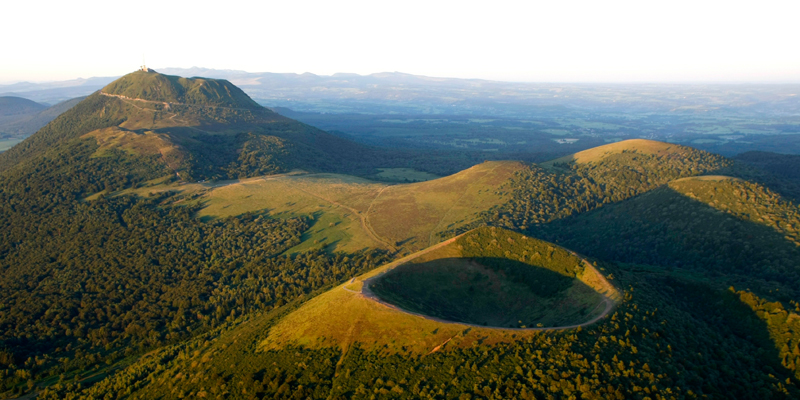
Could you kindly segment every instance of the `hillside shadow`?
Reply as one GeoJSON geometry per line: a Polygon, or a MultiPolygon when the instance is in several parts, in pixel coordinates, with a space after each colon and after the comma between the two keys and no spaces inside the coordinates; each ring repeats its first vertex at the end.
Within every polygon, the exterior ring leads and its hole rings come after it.
{"type": "MultiPolygon", "coordinates": [[[[246,213],[244,212],[239,214],[235,214],[231,216],[221,216],[212,214],[200,216],[199,214],[196,214],[196,218],[202,222],[207,223],[223,220],[230,217],[235,216],[239,216],[246,213]]],[[[258,216],[263,216],[269,218],[275,218],[270,213],[270,209],[266,208],[245,212],[251,215],[258,216]]],[[[201,205],[200,210],[201,210],[209,206],[209,201],[201,201],[200,204],[201,205]]],[[[223,209],[228,207],[226,205],[223,209]]]]}
{"type": "MultiPolygon", "coordinates": [[[[775,228],[741,219],[686,196],[667,187],[663,187],[632,199],[542,226],[538,236],[551,240],[592,257],[616,263],[643,264],[651,267],[642,268],[632,265],[616,265],[613,271],[620,279],[634,283],[644,279],[657,288],[671,288],[669,295],[678,301],[682,310],[693,314],[741,339],[754,344],[761,357],[775,370],[791,371],[781,364],[783,343],[770,335],[770,328],[751,305],[744,304],[735,294],[727,292],[728,287],[750,292],[763,299],[782,302],[785,307],[800,298],[800,249],[775,228]]],[[[777,326],[772,329],[792,331],[787,327],[777,326]]],[[[766,310],[764,315],[772,318],[771,311],[766,310]]]]}
{"type": "Polygon", "coordinates": [[[590,212],[570,217],[541,226],[531,234],[560,244],[586,255],[607,261],[653,265],[680,269],[700,274],[738,288],[750,288],[762,296],[787,302],[800,299],[800,274],[800,250],[780,232],[771,227],[740,219],[666,187],[662,187],[624,202],[608,205],[590,212]]]}
{"type": "MultiPolygon", "coordinates": [[[[662,294],[670,299],[670,304],[691,315],[694,319],[703,321],[707,328],[714,331],[700,340],[708,340],[717,344],[723,342],[734,348],[725,349],[727,357],[724,361],[719,359],[720,349],[715,346],[708,346],[705,351],[712,355],[709,359],[714,363],[729,363],[731,358],[755,359],[762,371],[770,375],[777,374],[781,381],[791,380],[796,386],[800,373],[782,364],[784,356],[781,352],[781,346],[771,334],[769,325],[757,313],[752,304],[748,304],[736,293],[730,290],[712,288],[710,285],[683,278],[668,276],[649,276],[648,283],[662,294]]],[[[686,340],[693,340],[687,336],[686,340]]]]}
{"type": "MultiPolygon", "coordinates": [[[[763,162],[744,160],[737,158],[734,165],[714,171],[713,174],[725,175],[740,178],[761,185],[778,194],[786,200],[794,202],[796,204],[800,203],[800,181],[794,159],[786,165],[773,165],[763,162]]],[[[799,158],[800,160],[800,156],[793,156],[799,158]]]]}
{"type": "Polygon", "coordinates": [[[579,280],[548,269],[505,258],[482,257],[478,258],[444,258],[422,263],[410,263],[399,266],[370,283],[370,290],[383,301],[408,311],[446,321],[501,328],[559,327],[580,324],[589,320],[604,310],[596,308],[604,299],[603,295],[579,280]]]}

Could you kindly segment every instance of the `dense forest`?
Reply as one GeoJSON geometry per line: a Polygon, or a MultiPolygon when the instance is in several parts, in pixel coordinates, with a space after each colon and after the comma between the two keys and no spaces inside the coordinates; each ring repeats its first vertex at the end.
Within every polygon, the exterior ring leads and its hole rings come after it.
{"type": "Polygon", "coordinates": [[[23,380],[83,372],[165,344],[180,341],[254,310],[266,310],[283,305],[295,298],[372,268],[383,259],[381,253],[331,255],[316,251],[293,257],[276,255],[299,242],[299,236],[307,226],[305,221],[296,219],[283,221],[252,215],[204,223],[193,217],[193,209],[178,207],[163,210],[153,207],[159,199],[137,200],[129,196],[75,205],[70,214],[60,213],[47,224],[40,224],[37,239],[26,238],[23,245],[11,250],[2,263],[0,336],[7,355],[5,384],[7,389],[23,380]]]}
{"type": "Polygon", "coordinates": [[[516,177],[506,184],[512,195],[511,200],[500,208],[487,213],[490,221],[512,228],[526,230],[536,224],[546,223],[575,214],[592,210],[604,204],[618,202],[643,193],[678,178],[708,173],[730,166],[730,161],[720,156],[682,146],[679,152],[660,155],[642,153],[635,150],[626,150],[609,156],[597,163],[558,163],[549,169],[533,164],[526,170],[518,172],[516,177]]]}
{"type": "Polygon", "coordinates": [[[799,396],[797,377],[790,367],[798,362],[797,340],[788,340],[783,347],[791,350],[780,360],[770,335],[782,333],[768,319],[787,319],[788,312],[778,303],[768,303],[747,291],[719,290],[691,280],[655,273],[626,274],[627,268],[601,262],[600,267],[617,277],[616,284],[626,288],[625,299],[609,319],[589,328],[539,334],[507,344],[481,345],[465,348],[455,347],[427,355],[384,352],[378,349],[351,348],[344,356],[339,348],[313,350],[300,347],[268,352],[244,351],[242,344],[257,342],[275,316],[243,318],[244,329],[223,328],[184,343],[166,347],[111,378],[89,388],[67,382],[53,386],[41,394],[45,399],[124,398],[321,398],[530,399],[627,399],[662,399],[729,398],[733,392],[741,399],[787,399],[799,396]]]}

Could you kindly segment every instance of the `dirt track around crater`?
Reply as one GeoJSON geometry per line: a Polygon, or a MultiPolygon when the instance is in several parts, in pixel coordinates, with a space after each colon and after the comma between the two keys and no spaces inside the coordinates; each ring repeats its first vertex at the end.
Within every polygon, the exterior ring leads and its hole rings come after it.
{"type": "MultiPolygon", "coordinates": [[[[360,291],[349,289],[344,285],[341,289],[363,296],[364,298],[396,311],[441,323],[450,324],[455,324],[470,327],[485,329],[517,331],[551,331],[572,329],[589,326],[605,318],[612,312],[615,307],[616,303],[612,298],[605,294],[601,294],[603,299],[592,311],[592,312],[605,303],[605,307],[601,314],[584,323],[563,326],[551,327],[517,328],[487,326],[443,319],[407,310],[382,300],[370,290],[370,284],[373,280],[419,256],[452,243],[461,235],[455,237],[416,253],[403,258],[392,263],[379,273],[364,280],[360,291]]],[[[595,272],[601,279],[606,287],[614,288],[588,261],[569,250],[568,251],[583,261],[586,267],[595,272]]],[[[353,283],[352,279],[348,284],[353,283]]]]}

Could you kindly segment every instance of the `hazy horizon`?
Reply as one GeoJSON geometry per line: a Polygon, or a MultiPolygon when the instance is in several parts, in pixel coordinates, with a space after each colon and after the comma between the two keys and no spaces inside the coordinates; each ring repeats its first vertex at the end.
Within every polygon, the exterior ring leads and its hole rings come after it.
{"type": "MultiPolygon", "coordinates": [[[[627,84],[636,85],[705,85],[746,85],[750,84],[759,85],[793,85],[800,84],[800,78],[782,81],[762,80],[732,80],[728,81],[722,80],[688,80],[660,81],[656,80],[626,81],[588,81],[528,80],[496,79],[480,77],[442,76],[419,74],[414,74],[402,71],[379,71],[368,73],[359,73],[342,71],[324,74],[307,71],[299,72],[273,71],[247,71],[233,68],[221,69],[193,66],[189,67],[148,67],[158,72],[179,69],[190,70],[195,69],[215,71],[229,71],[250,74],[293,74],[297,75],[310,74],[322,77],[329,77],[339,74],[366,76],[381,74],[397,73],[437,79],[453,79],[476,80],[516,83],[534,84],[538,83],[545,84],[563,84],[590,85],[594,84],[623,85],[627,84]]],[[[116,78],[135,71],[139,68],[134,68],[119,74],[106,75],[78,76],[62,79],[36,80],[22,80],[8,81],[0,80],[0,85],[6,86],[22,83],[40,84],[64,82],[102,78],[116,78]]]]}
{"type": "Polygon", "coordinates": [[[632,1],[541,3],[506,1],[487,6],[445,1],[431,4],[419,1],[378,4],[364,1],[267,3],[258,5],[234,0],[223,3],[178,1],[159,4],[158,9],[122,3],[107,4],[92,0],[72,2],[12,3],[5,6],[6,21],[0,25],[0,34],[8,38],[0,71],[0,83],[60,81],[82,77],[120,76],[137,69],[145,55],[147,65],[200,65],[214,69],[309,72],[322,76],[344,71],[363,75],[383,71],[400,71],[416,75],[517,82],[594,83],[800,83],[800,53],[795,51],[794,16],[800,14],[800,4],[788,0],[757,4],[715,1],[639,2],[632,1]]]}

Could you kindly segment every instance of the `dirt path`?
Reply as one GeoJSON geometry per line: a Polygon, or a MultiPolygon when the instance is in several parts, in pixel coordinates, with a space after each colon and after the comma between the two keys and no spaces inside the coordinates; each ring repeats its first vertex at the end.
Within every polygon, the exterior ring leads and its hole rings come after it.
{"type": "MultiPolygon", "coordinates": [[[[524,331],[548,331],[574,329],[580,327],[585,327],[593,324],[608,316],[614,308],[616,303],[612,298],[605,294],[601,293],[603,299],[592,311],[592,312],[605,303],[602,313],[588,321],[578,324],[554,327],[528,328],[515,328],[493,327],[461,322],[446,320],[406,310],[384,301],[375,295],[369,288],[371,281],[412,259],[447,245],[453,242],[462,235],[453,238],[426,249],[403,258],[392,263],[379,273],[366,279],[362,283],[362,288],[360,292],[341,287],[347,291],[359,294],[368,299],[389,308],[403,313],[420,317],[436,322],[466,326],[484,329],[524,331]]],[[[569,252],[582,260],[586,266],[596,273],[612,290],[616,291],[604,277],[587,261],[573,252],[569,252]]]]}
{"type": "Polygon", "coordinates": [[[369,224],[366,216],[362,213],[355,209],[320,195],[298,187],[294,187],[292,188],[317,198],[336,206],[347,210],[358,217],[362,228],[370,237],[374,241],[389,249],[393,252],[397,253],[397,248],[388,242],[380,238],[374,231],[369,224]]]}
{"type": "Polygon", "coordinates": [[[202,108],[216,108],[234,110],[252,110],[248,108],[225,107],[223,106],[197,105],[182,103],[157,101],[141,99],[137,98],[133,98],[121,95],[111,94],[100,91],[98,92],[104,96],[117,98],[123,100],[140,102],[152,104],[159,104],[164,105],[167,110],[168,110],[174,105],[189,107],[202,108]]]}
{"type": "MultiPolygon", "coordinates": [[[[604,298],[592,311],[605,304],[605,308],[601,314],[583,323],[571,325],[553,327],[529,328],[516,328],[496,327],[446,320],[406,310],[384,301],[377,297],[369,288],[368,281],[364,281],[364,285],[360,293],[364,297],[386,307],[403,313],[420,317],[440,323],[453,324],[484,329],[501,330],[526,331],[551,331],[572,329],[591,325],[608,316],[614,308],[615,304],[610,298],[603,296],[604,298]]],[[[356,293],[354,290],[344,288],[345,290],[356,293]]]]}
{"type": "Polygon", "coordinates": [[[380,189],[376,195],[372,200],[369,205],[365,213],[368,216],[373,206],[376,201],[385,190],[393,186],[394,185],[387,185],[380,189]]]}
{"type": "MultiPolygon", "coordinates": [[[[138,106],[132,102],[140,102],[158,104],[162,104],[165,106],[165,110],[171,110],[170,105],[172,103],[163,102],[151,101],[140,99],[130,98],[125,96],[109,94],[101,91],[99,93],[104,96],[117,98],[130,105],[142,111],[145,111],[155,113],[157,110],[145,108],[138,106]]],[[[174,119],[179,115],[177,113],[173,113],[167,118],[177,122],[184,122],[186,121],[174,119]]]]}
{"type": "Polygon", "coordinates": [[[446,341],[439,345],[435,347],[428,353],[426,354],[428,355],[432,354],[438,351],[444,346],[452,340],[455,336],[454,337],[448,338],[446,341]]]}
{"type": "Polygon", "coordinates": [[[176,176],[180,179],[180,175],[174,167],[170,165],[165,156],[163,148],[158,148],[162,160],[166,166],[174,172],[176,176]]]}
{"type": "MultiPolygon", "coordinates": [[[[380,189],[374,198],[373,198],[364,214],[362,219],[364,224],[363,225],[366,230],[377,237],[378,237],[377,233],[373,229],[369,220],[369,216],[372,208],[376,201],[384,191],[393,186],[394,185],[387,185],[380,189]]],[[[392,246],[392,249],[395,253],[399,250],[392,246]]]]}

